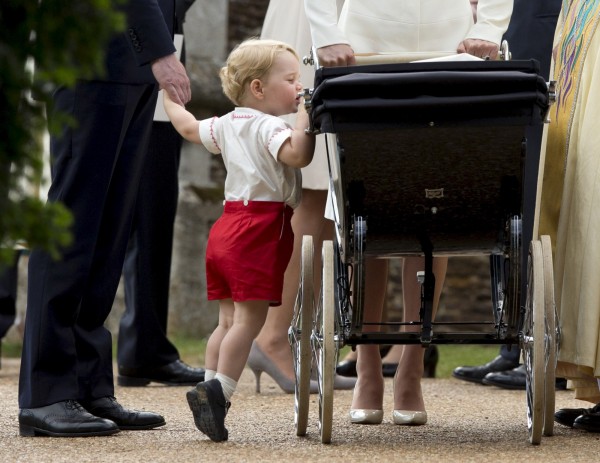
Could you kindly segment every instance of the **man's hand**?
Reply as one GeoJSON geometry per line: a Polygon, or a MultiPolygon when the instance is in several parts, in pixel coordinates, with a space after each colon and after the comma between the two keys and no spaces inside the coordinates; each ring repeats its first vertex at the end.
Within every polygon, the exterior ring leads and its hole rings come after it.
{"type": "Polygon", "coordinates": [[[160,89],[164,89],[168,93],[171,100],[176,103],[183,106],[191,100],[191,88],[189,79],[184,66],[177,58],[174,53],[158,59],[153,62],[151,66],[154,76],[159,84],[160,89]]]}
{"type": "Polygon", "coordinates": [[[460,43],[457,49],[457,53],[467,53],[480,58],[493,60],[497,58],[499,46],[492,42],[487,41],[478,39],[466,39],[460,43]]]}
{"type": "Polygon", "coordinates": [[[336,44],[319,48],[317,54],[320,66],[325,67],[346,66],[355,64],[354,50],[349,45],[345,44],[336,44]]]}

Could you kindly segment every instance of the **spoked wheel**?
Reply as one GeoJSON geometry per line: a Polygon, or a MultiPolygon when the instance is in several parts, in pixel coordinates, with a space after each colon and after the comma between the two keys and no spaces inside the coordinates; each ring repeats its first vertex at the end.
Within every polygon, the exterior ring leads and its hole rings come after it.
{"type": "Polygon", "coordinates": [[[314,293],[313,266],[314,248],[312,236],[306,235],[302,239],[301,260],[301,269],[299,287],[294,309],[293,319],[289,331],[289,336],[295,368],[295,424],[297,436],[304,436],[307,430],[310,394],[311,360],[311,354],[310,337],[312,326],[314,307],[314,293]]]}
{"type": "Polygon", "coordinates": [[[521,340],[526,370],[527,420],[530,442],[537,445],[541,440],[544,417],[545,374],[544,370],[545,360],[544,352],[545,328],[544,317],[545,313],[544,298],[545,291],[544,286],[544,270],[542,248],[541,241],[533,240],[530,246],[528,261],[528,279],[522,338],[521,340]]]}
{"type": "Polygon", "coordinates": [[[330,443],[331,439],[333,412],[333,387],[335,368],[335,353],[334,330],[335,315],[334,298],[334,253],[332,241],[324,241],[322,258],[323,266],[321,293],[317,307],[312,339],[313,347],[317,369],[319,393],[319,426],[322,443],[330,443]]]}
{"type": "Polygon", "coordinates": [[[544,304],[545,326],[545,355],[544,359],[545,375],[545,413],[543,435],[548,436],[553,435],[554,422],[556,369],[557,353],[557,333],[556,329],[557,323],[556,311],[554,295],[554,283],[551,241],[549,235],[544,235],[540,237],[542,252],[544,275],[544,304]]]}

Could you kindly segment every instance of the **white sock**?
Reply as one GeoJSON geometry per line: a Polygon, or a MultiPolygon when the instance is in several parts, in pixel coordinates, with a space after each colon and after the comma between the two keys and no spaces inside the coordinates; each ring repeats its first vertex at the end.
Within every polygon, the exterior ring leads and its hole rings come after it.
{"type": "Polygon", "coordinates": [[[215,370],[205,369],[205,381],[208,381],[214,379],[216,375],[217,374],[215,370]]]}
{"type": "Polygon", "coordinates": [[[215,377],[221,384],[223,392],[225,399],[229,402],[231,397],[235,391],[237,386],[237,382],[230,378],[218,372],[215,377]]]}

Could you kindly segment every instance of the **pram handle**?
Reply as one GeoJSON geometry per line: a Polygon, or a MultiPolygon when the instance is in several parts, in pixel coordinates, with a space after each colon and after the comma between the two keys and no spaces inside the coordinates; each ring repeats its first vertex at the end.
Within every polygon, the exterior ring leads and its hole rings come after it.
{"type": "MultiPolygon", "coordinates": [[[[403,63],[449,57],[457,54],[456,52],[442,51],[420,51],[416,52],[397,52],[375,53],[358,53],[354,55],[356,64],[357,65],[388,64],[397,63],[403,63]]],[[[316,48],[312,47],[309,56],[302,57],[304,65],[311,65],[318,69],[320,68],[316,48]]],[[[497,60],[511,60],[511,55],[507,41],[503,40],[500,47],[497,60]]]]}

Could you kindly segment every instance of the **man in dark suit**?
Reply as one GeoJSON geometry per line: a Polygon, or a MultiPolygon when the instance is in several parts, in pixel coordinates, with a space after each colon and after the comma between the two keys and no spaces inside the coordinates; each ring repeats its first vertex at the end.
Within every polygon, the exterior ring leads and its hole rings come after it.
{"type": "Polygon", "coordinates": [[[165,424],[164,418],[156,413],[126,410],[114,398],[111,334],[103,325],[111,309],[120,277],[131,228],[133,214],[159,86],[181,105],[190,101],[190,84],[184,68],[176,56],[173,42],[174,0],[130,0],[122,7],[128,20],[126,30],[111,41],[106,54],[106,75],[95,80],[78,81],[73,88],[58,88],[53,96],[56,110],[70,115],[78,122],[76,127],[65,127],[60,136],[51,137],[52,182],[48,196],[50,201],[61,201],[73,212],[73,243],[64,250],[61,260],[55,261],[41,250],[32,250],[29,263],[28,303],[19,382],[19,426],[21,435],[80,436],[109,435],[124,429],[151,429],[165,424]]]}
{"type": "MultiPolygon", "coordinates": [[[[540,64],[540,73],[548,80],[549,76],[553,39],[562,0],[515,0],[509,27],[504,37],[508,42],[513,59],[537,59],[540,64]]],[[[474,367],[458,367],[453,372],[453,376],[459,379],[502,387],[509,389],[525,389],[525,371],[523,366],[519,365],[520,353],[518,346],[502,346],[499,355],[491,361],[483,365],[474,367]]],[[[527,127],[527,142],[528,162],[524,174],[524,199],[522,233],[523,253],[522,274],[522,295],[526,294],[527,250],[533,234],[538,167],[536,154],[540,153],[543,126],[527,127]]]]}
{"type": "Polygon", "coordinates": [[[21,251],[15,251],[13,259],[4,266],[0,266],[0,342],[14,323],[16,316],[16,302],[17,290],[18,268],[18,263],[21,251]]]}
{"type": "MultiPolygon", "coordinates": [[[[120,321],[117,352],[118,368],[117,382],[121,386],[144,386],[152,382],[170,385],[195,385],[204,379],[204,369],[191,367],[180,360],[179,352],[166,336],[169,304],[170,273],[173,237],[173,230],[178,198],[178,171],[182,139],[168,120],[164,111],[157,110],[151,133],[135,209],[133,227],[123,270],[125,285],[125,302],[126,310],[120,321]]],[[[183,23],[186,12],[195,0],[176,0],[176,34],[183,34],[183,23]]],[[[181,58],[184,63],[185,52],[181,49],[181,58]]],[[[162,109],[162,100],[157,104],[162,109]]]]}

